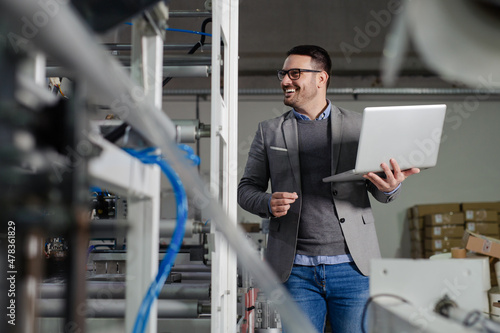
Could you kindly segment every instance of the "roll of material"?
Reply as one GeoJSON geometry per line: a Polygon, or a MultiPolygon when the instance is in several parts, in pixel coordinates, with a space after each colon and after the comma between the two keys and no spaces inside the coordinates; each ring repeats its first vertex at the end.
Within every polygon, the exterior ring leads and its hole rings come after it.
{"type": "Polygon", "coordinates": [[[431,260],[444,260],[448,259],[461,260],[481,260],[483,264],[483,277],[482,286],[483,286],[482,290],[487,291],[491,289],[490,269],[489,258],[488,256],[481,256],[469,253],[467,254],[466,258],[460,259],[462,258],[452,258],[452,253],[442,253],[434,255],[429,258],[431,260]]]}
{"type": "Polygon", "coordinates": [[[488,293],[489,297],[490,313],[490,318],[496,322],[500,322],[500,291],[499,287],[492,287],[488,293]]]}
{"type": "Polygon", "coordinates": [[[466,250],[465,248],[452,248],[451,250],[452,258],[466,258],[467,255],[466,250]]]}

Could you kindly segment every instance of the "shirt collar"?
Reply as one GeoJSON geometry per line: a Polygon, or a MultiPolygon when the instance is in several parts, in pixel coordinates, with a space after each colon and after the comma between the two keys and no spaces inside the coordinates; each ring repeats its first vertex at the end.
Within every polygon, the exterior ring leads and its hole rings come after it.
{"type": "MultiPolygon", "coordinates": [[[[314,119],[317,120],[321,120],[326,119],[330,116],[331,112],[331,102],[327,99],[328,104],[327,107],[324,112],[320,114],[318,118],[314,119]]],[[[307,116],[299,113],[294,109],[292,109],[294,114],[297,119],[306,120],[312,120],[307,116]]]]}

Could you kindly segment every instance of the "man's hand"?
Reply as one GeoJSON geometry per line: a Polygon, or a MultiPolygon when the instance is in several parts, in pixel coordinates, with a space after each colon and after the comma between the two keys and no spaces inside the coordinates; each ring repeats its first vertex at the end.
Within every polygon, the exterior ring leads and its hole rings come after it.
{"type": "Polygon", "coordinates": [[[291,193],[289,192],[273,192],[270,203],[271,213],[276,217],[280,217],[286,215],[290,208],[290,204],[292,204],[298,197],[296,192],[291,193]]]}
{"type": "Polygon", "coordinates": [[[401,170],[398,164],[395,159],[391,159],[390,162],[392,166],[392,171],[386,163],[382,163],[381,166],[384,171],[386,175],[385,179],[380,177],[372,172],[369,173],[363,176],[364,178],[369,180],[381,191],[386,192],[390,192],[394,190],[409,176],[420,172],[420,168],[413,168],[406,170],[401,170]]]}

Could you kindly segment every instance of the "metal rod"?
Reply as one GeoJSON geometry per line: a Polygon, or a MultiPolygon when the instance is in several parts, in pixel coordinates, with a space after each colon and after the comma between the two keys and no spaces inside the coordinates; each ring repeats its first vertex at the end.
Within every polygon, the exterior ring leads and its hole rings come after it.
{"type": "MultiPolygon", "coordinates": [[[[161,220],[160,221],[160,237],[170,237],[173,235],[177,222],[175,219],[163,219],[161,220]]],[[[186,221],[185,236],[186,237],[192,237],[192,236],[194,232],[194,223],[195,223],[193,219],[189,219],[186,221]]]]}
{"type": "MultiPolygon", "coordinates": [[[[191,283],[187,284],[181,283],[165,284],[159,296],[159,299],[185,299],[210,300],[210,284],[205,283],[201,284],[191,283]]],[[[87,282],[87,298],[94,299],[125,299],[126,282],[87,282]]],[[[40,298],[47,299],[62,299],[66,297],[65,284],[56,283],[44,283],[40,285],[40,298]]]]}
{"type": "Polygon", "coordinates": [[[189,281],[210,281],[211,279],[211,272],[183,272],[182,271],[181,276],[182,281],[189,281]]]}
{"type": "MultiPolygon", "coordinates": [[[[174,55],[163,56],[163,64],[170,66],[211,66],[211,56],[187,55],[180,55],[172,56],[174,55]]],[[[127,55],[118,55],[113,57],[120,61],[123,65],[128,66],[130,65],[131,57],[127,55]]]]}
{"type": "Polygon", "coordinates": [[[201,12],[203,11],[170,11],[169,14],[169,18],[187,18],[206,17],[212,17],[212,13],[207,11],[201,12]]]}
{"type": "MultiPolygon", "coordinates": [[[[500,95],[500,89],[464,89],[442,88],[331,88],[327,90],[327,94],[334,95],[420,95],[424,96],[429,95],[456,95],[460,96],[467,95],[489,95],[491,96],[500,95]]],[[[210,95],[211,91],[210,89],[179,89],[175,90],[164,90],[164,95],[210,95]]],[[[240,95],[282,95],[283,91],[280,89],[240,89],[238,93],[240,95]]]]}
{"type": "MultiPolygon", "coordinates": [[[[193,44],[171,44],[167,45],[163,45],[164,52],[165,51],[181,51],[190,50],[193,48],[193,44]]],[[[103,44],[103,46],[104,46],[111,51],[131,51],[131,44],[103,44]]],[[[200,47],[206,51],[211,51],[212,45],[211,43],[207,43],[200,47]]]]}
{"type": "Polygon", "coordinates": [[[203,264],[192,264],[188,265],[174,265],[172,268],[172,272],[210,272],[211,268],[210,267],[203,264]]]}
{"type": "MultiPolygon", "coordinates": [[[[88,299],[85,304],[85,316],[88,318],[124,318],[126,304],[126,300],[122,299],[88,299]]],[[[158,300],[158,318],[197,318],[202,308],[196,300],[158,300]]],[[[39,316],[54,318],[63,317],[65,309],[65,300],[61,299],[39,299],[37,304],[39,316]]]]}
{"type": "MultiPolygon", "coordinates": [[[[163,66],[163,76],[168,77],[208,77],[210,71],[209,66],[205,65],[195,65],[191,66],[163,66]]],[[[71,70],[64,67],[56,66],[50,66],[46,68],[46,73],[47,77],[71,77],[75,76],[75,72],[71,70]]],[[[131,66],[123,66],[128,71],[130,71],[131,66]]],[[[42,101],[46,101],[44,99],[40,98],[42,101]]],[[[44,90],[49,94],[49,91],[44,90]]],[[[41,86],[39,89],[42,90],[41,86]]],[[[35,93],[33,92],[30,90],[31,93],[35,93]]]]}
{"type": "MultiPolygon", "coordinates": [[[[185,237],[192,237],[193,234],[208,233],[210,232],[209,226],[208,224],[204,224],[200,222],[190,219],[186,221],[186,226],[185,237]]],[[[166,220],[160,220],[160,237],[170,237],[172,236],[177,223],[177,220],[168,219],[166,220]]]]}

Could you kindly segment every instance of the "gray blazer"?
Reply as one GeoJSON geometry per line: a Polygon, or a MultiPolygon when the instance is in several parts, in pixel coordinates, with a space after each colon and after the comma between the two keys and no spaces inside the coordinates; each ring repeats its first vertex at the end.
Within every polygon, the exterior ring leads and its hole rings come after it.
{"type": "MultiPolygon", "coordinates": [[[[260,123],[249,152],[246,167],[238,188],[238,202],[242,208],[263,218],[270,218],[269,235],[266,259],[283,283],[289,278],[294,261],[302,201],[297,126],[296,118],[291,110],[281,116],[260,123]],[[298,197],[285,216],[275,218],[269,212],[268,203],[272,193],[266,193],[270,179],[272,192],[296,192],[298,197]]],[[[365,275],[369,275],[369,259],[381,257],[368,192],[372,193],[375,199],[384,203],[394,200],[400,189],[390,195],[380,191],[369,181],[331,183],[331,191],[336,213],[352,258],[360,271],[365,275]]],[[[332,174],[349,170],[354,168],[361,126],[361,114],[333,106],[331,111],[332,155],[332,174]]]]}

